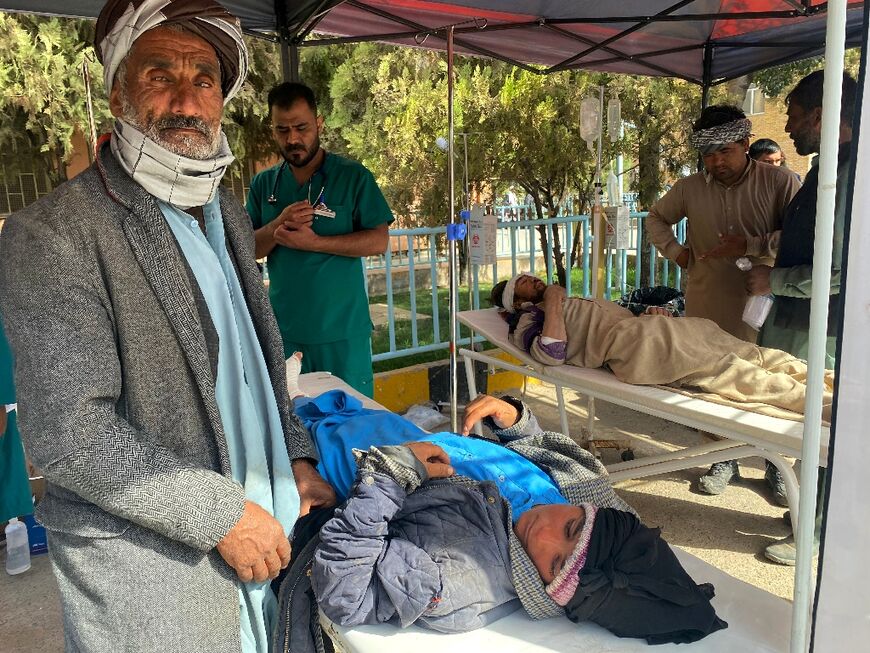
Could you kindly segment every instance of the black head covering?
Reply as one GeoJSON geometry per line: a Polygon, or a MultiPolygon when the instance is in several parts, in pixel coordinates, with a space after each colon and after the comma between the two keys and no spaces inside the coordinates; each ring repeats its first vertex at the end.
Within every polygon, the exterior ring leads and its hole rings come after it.
{"type": "Polygon", "coordinates": [[[698,585],[685,571],[666,542],[661,538],[660,529],[647,528],[633,514],[613,509],[598,509],[585,565],[580,574],[580,583],[573,597],[566,607],[567,616],[574,622],[591,621],[606,628],[618,636],[644,638],[651,644],[695,642],[716,631],[727,627],[727,623],[718,618],[710,602],[714,594],[713,586],[709,583],[698,585]]]}

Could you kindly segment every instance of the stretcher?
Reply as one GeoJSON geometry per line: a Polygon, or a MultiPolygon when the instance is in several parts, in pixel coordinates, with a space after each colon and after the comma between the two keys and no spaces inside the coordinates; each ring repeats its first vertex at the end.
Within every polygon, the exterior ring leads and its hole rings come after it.
{"type": "MultiPolygon", "coordinates": [[[[768,459],[782,474],[792,515],[797,514],[799,493],[797,478],[792,466],[785,456],[799,458],[801,453],[803,422],[769,416],[691,396],[684,392],[658,387],[633,385],[620,382],[609,370],[581,368],[569,365],[548,366],[536,361],[526,352],[514,346],[508,339],[508,325],[499,315],[496,308],[459,312],[459,321],[503,351],[520,361],[519,365],[498,358],[494,352],[477,352],[462,348],[458,354],[464,359],[469,391],[472,397],[477,395],[473,361],[483,362],[493,369],[510,370],[555,385],[562,431],[571,434],[563,392],[564,388],[572,389],[586,396],[590,401],[586,427],[581,442],[594,446],[594,400],[601,400],[720,436],[723,440],[703,444],[656,456],[650,456],[609,465],[608,469],[612,482],[710,465],[716,462],[758,456],[768,459]]],[[[827,465],[829,427],[823,427],[818,464],[827,465]]]]}
{"type": "MultiPolygon", "coordinates": [[[[404,629],[388,624],[348,628],[335,624],[321,615],[321,624],[333,642],[338,653],[443,653],[447,651],[466,652],[533,653],[617,653],[654,650],[643,640],[619,638],[593,623],[574,624],[565,618],[534,621],[520,609],[481,629],[461,634],[442,634],[414,626],[404,629]]],[[[711,582],[717,588],[713,603],[719,616],[729,623],[729,627],[693,644],[654,646],[656,653],[699,651],[707,653],[732,653],[737,650],[758,653],[787,652],[791,617],[791,604],[787,601],[732,577],[677,547],[672,547],[686,570],[698,583],[711,582]]],[[[332,389],[340,389],[362,400],[365,407],[383,409],[377,402],[361,395],[341,380],[324,371],[300,375],[299,388],[307,394],[313,396],[332,389]]]]}

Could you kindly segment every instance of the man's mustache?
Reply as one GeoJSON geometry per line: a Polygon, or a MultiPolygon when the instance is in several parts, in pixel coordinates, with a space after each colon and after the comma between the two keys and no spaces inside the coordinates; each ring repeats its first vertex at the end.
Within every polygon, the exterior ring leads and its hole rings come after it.
{"type": "Polygon", "coordinates": [[[160,131],[170,129],[192,129],[198,131],[208,138],[212,138],[212,132],[209,126],[203,119],[193,116],[167,116],[159,119],[154,123],[154,127],[160,131]]]}

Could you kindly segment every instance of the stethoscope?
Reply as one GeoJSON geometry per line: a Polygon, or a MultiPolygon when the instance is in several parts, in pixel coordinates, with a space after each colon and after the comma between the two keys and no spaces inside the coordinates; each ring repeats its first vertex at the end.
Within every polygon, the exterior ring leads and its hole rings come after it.
{"type": "MultiPolygon", "coordinates": [[[[320,174],[323,181],[321,188],[315,201],[314,206],[322,202],[324,194],[327,178],[324,169],[324,165],[322,162],[320,167],[314,172],[309,180],[308,199],[311,204],[311,182],[316,175],[320,174]]],[[[277,202],[276,194],[283,172],[287,166],[286,160],[281,163],[270,194],[267,199],[267,203],[274,206],[277,202]]],[[[326,157],[323,159],[325,164],[326,157]]]]}

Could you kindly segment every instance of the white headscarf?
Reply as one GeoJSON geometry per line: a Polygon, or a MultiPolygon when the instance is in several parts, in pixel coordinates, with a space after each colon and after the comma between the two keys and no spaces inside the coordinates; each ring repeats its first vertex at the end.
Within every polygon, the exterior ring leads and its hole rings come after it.
{"type": "MultiPolygon", "coordinates": [[[[138,38],[148,31],[163,25],[178,24],[209,43],[214,49],[221,65],[221,83],[224,105],[238,92],[244,82],[248,67],[248,52],[243,39],[239,21],[214,0],[109,0],[101,11],[96,28],[97,53],[104,66],[104,76],[107,92],[111,90],[117,70],[138,38]]],[[[117,118],[109,146],[122,168],[150,194],[183,210],[206,204],[214,198],[223,175],[234,159],[225,136],[221,134],[219,151],[209,159],[192,159],[170,152],[125,120],[117,118]]]]}
{"type": "Polygon", "coordinates": [[[109,0],[101,11],[96,27],[95,48],[98,56],[104,67],[104,79],[107,92],[111,91],[117,69],[129,52],[134,42],[146,32],[164,24],[179,24],[205,40],[214,48],[221,63],[224,104],[234,97],[244,82],[248,71],[249,55],[244,40],[239,20],[214,0],[109,0]]]}
{"type": "Polygon", "coordinates": [[[526,273],[519,273],[510,279],[505,286],[502,296],[502,303],[504,310],[510,313],[515,313],[514,302],[515,287],[518,280],[523,277],[528,276],[533,276],[526,273]]]}

